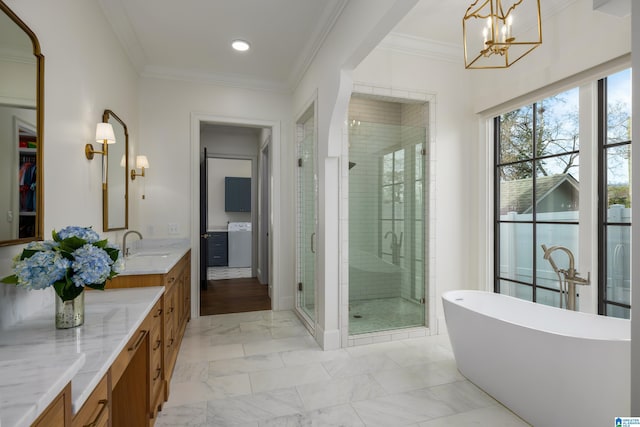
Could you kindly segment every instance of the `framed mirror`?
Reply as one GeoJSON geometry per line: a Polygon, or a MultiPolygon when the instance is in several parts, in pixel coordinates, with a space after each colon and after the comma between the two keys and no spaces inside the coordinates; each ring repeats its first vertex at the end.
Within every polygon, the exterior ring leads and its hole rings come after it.
{"type": "Polygon", "coordinates": [[[0,246],[22,244],[30,241],[43,239],[43,137],[43,101],[44,87],[43,83],[44,61],[37,37],[19,17],[0,0],[0,77],[0,148],[0,246]]]}
{"type": "Polygon", "coordinates": [[[105,149],[107,155],[103,156],[103,230],[108,231],[119,230],[128,228],[128,132],[126,124],[111,110],[104,110],[102,122],[111,124],[113,128],[116,141],[116,144],[105,144],[105,149]]]}

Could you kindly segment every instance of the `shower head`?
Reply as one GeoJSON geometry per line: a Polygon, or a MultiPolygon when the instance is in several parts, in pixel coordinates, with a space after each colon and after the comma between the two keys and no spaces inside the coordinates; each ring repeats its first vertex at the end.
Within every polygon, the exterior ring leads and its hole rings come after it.
{"type": "Polygon", "coordinates": [[[356,163],[355,162],[351,162],[351,160],[348,164],[349,170],[353,169],[352,168],[356,166],[356,163]]]}

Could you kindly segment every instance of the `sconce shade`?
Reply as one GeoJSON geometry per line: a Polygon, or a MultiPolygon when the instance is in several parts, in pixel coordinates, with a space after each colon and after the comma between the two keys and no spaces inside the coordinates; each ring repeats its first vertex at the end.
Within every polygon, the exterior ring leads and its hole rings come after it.
{"type": "MultiPolygon", "coordinates": [[[[116,143],[116,139],[112,125],[109,123],[105,123],[99,122],[96,127],[96,142],[101,144],[112,144],[116,143]]],[[[100,151],[94,150],[92,144],[85,144],[85,155],[88,160],[92,160],[95,154],[100,154],[104,156],[107,154],[106,147],[103,146],[103,150],[100,151]]]]}
{"type": "Polygon", "coordinates": [[[463,36],[465,69],[492,69],[509,67],[543,43],[541,23],[540,0],[476,0],[468,8],[463,18],[463,36]]]}
{"type": "Polygon", "coordinates": [[[111,144],[116,143],[116,140],[113,128],[110,123],[98,123],[96,129],[96,142],[103,143],[106,141],[106,143],[111,144]]]}
{"type": "Polygon", "coordinates": [[[137,168],[141,169],[141,173],[137,173],[135,169],[132,169],[130,173],[131,180],[135,180],[136,175],[137,176],[141,177],[145,177],[145,169],[149,169],[149,163],[147,157],[144,155],[139,155],[137,156],[136,157],[136,168],[137,168]]]}
{"type": "Polygon", "coordinates": [[[136,156],[136,168],[148,169],[149,167],[149,163],[147,157],[144,155],[138,155],[140,156],[136,156]]]}

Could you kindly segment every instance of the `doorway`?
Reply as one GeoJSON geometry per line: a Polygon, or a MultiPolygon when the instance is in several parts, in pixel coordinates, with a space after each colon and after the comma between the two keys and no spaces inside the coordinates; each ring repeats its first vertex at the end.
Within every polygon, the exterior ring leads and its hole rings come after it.
{"type": "Polygon", "coordinates": [[[201,162],[200,193],[200,226],[201,230],[200,261],[200,315],[220,314],[272,309],[267,280],[262,283],[258,278],[260,261],[269,255],[263,253],[264,248],[260,207],[265,197],[264,188],[260,183],[263,177],[259,173],[259,163],[265,160],[262,155],[264,138],[269,135],[264,128],[201,123],[200,130],[201,162]]]}

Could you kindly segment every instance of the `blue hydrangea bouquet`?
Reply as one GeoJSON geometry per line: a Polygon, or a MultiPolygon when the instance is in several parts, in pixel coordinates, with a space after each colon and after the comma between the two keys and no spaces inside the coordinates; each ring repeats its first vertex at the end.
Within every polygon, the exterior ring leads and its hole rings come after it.
{"type": "Polygon", "coordinates": [[[122,271],[124,265],[119,248],[105,240],[100,240],[100,236],[89,227],[68,226],[58,232],[54,230],[52,234],[53,240],[39,241],[30,242],[21,253],[14,258],[14,274],[3,278],[2,282],[16,285],[29,289],[43,289],[52,286],[62,301],[69,301],[74,299],[82,293],[85,286],[95,289],[104,290],[106,281],[112,278],[122,271]]]}

